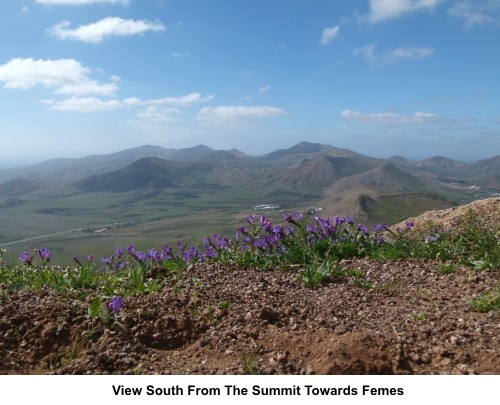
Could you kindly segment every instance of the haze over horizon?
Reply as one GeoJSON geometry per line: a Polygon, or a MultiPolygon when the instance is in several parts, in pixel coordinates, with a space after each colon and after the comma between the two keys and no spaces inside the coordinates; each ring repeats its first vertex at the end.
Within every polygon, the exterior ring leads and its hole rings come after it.
{"type": "Polygon", "coordinates": [[[286,149],[304,140],[349,149],[369,156],[385,158],[395,155],[417,160],[439,155],[468,162],[489,158],[500,153],[500,82],[498,78],[500,42],[491,40],[500,34],[500,0],[390,0],[318,1],[313,4],[304,0],[235,2],[228,0],[18,0],[0,3],[0,32],[5,40],[0,51],[0,102],[3,106],[0,157],[3,166],[13,163],[111,153],[147,144],[179,149],[203,144],[215,149],[238,149],[250,155],[262,155],[277,149],[286,149]]]}

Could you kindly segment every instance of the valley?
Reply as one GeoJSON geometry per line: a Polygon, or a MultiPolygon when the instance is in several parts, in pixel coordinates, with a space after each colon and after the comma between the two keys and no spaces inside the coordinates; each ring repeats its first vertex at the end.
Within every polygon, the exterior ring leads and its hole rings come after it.
{"type": "Polygon", "coordinates": [[[217,232],[231,237],[248,214],[265,214],[274,222],[283,222],[284,212],[312,212],[321,216],[353,216],[355,221],[369,225],[380,223],[392,224],[425,211],[446,208],[499,193],[500,156],[471,164],[444,158],[433,158],[420,162],[409,161],[399,156],[386,160],[374,158],[331,146],[303,142],[290,148],[255,157],[236,150],[216,151],[202,145],[178,150],[147,146],[108,155],[99,155],[76,159],[56,159],[21,168],[0,170],[0,246],[7,249],[4,259],[11,263],[16,262],[20,252],[48,245],[62,264],[71,264],[73,256],[108,255],[118,246],[123,248],[132,242],[141,249],[173,245],[180,241],[190,244],[200,244],[204,236],[217,232]]]}

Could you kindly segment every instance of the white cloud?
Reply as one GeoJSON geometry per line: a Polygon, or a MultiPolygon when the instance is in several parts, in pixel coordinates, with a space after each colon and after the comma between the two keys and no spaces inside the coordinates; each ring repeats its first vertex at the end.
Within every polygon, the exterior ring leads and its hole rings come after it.
{"type": "Polygon", "coordinates": [[[341,111],[341,116],[349,120],[361,122],[366,124],[375,125],[390,126],[410,124],[443,124],[452,122],[453,120],[445,117],[441,117],[431,113],[418,112],[408,115],[403,115],[392,113],[365,113],[346,109],[341,111]]]}
{"type": "Polygon", "coordinates": [[[180,114],[181,111],[177,108],[169,107],[162,107],[166,105],[181,107],[189,107],[191,104],[205,102],[211,100],[213,96],[202,97],[200,93],[192,93],[185,96],[156,99],[142,100],[136,97],[131,97],[120,101],[116,99],[108,100],[104,100],[93,97],[78,97],[78,95],[64,100],[58,100],[50,99],[41,101],[42,104],[49,105],[52,110],[58,110],[79,112],[88,113],[86,112],[109,111],[125,108],[148,107],[144,111],[137,113],[140,118],[152,121],[160,122],[172,121],[176,119],[172,115],[180,114]]]}
{"type": "Polygon", "coordinates": [[[286,114],[286,111],[280,108],[268,106],[221,106],[219,107],[205,107],[200,110],[197,117],[200,122],[207,124],[233,124],[246,119],[250,119],[259,118],[280,116],[286,114]]]}
{"type": "Polygon", "coordinates": [[[136,98],[129,98],[124,100],[124,103],[128,105],[133,105],[137,106],[142,105],[173,105],[185,107],[189,106],[196,103],[202,103],[207,102],[213,99],[214,95],[204,96],[197,92],[195,92],[184,96],[176,97],[168,97],[164,98],[143,100],[136,98]]]}
{"type": "Polygon", "coordinates": [[[207,102],[213,99],[215,96],[211,95],[203,97],[200,93],[194,92],[196,93],[191,93],[185,96],[177,97],[170,97],[158,99],[148,100],[149,103],[156,104],[165,104],[181,106],[188,106],[195,103],[202,103],[207,102]]]}
{"type": "Polygon", "coordinates": [[[457,2],[447,11],[453,16],[464,20],[466,28],[472,28],[475,26],[491,24],[492,25],[500,25],[500,1],[496,0],[488,0],[474,1],[466,0],[457,2]]]}
{"type": "Polygon", "coordinates": [[[75,29],[70,29],[70,22],[66,21],[60,22],[49,29],[49,33],[60,39],[79,41],[89,43],[98,43],[107,38],[114,36],[127,36],[143,34],[148,31],[163,31],[166,29],[164,25],[158,22],[153,22],[145,20],[127,20],[117,17],[108,17],[97,22],[86,25],[81,25],[75,29]]]}
{"type": "Polygon", "coordinates": [[[400,61],[405,60],[423,59],[431,56],[434,52],[433,48],[425,47],[410,47],[406,46],[395,49],[385,53],[376,53],[374,43],[360,48],[356,48],[353,52],[353,56],[363,56],[373,66],[380,66],[393,64],[400,61]]]}
{"type": "Polygon", "coordinates": [[[404,15],[423,10],[431,10],[440,3],[441,3],[447,0],[370,0],[370,11],[367,18],[369,22],[374,23],[400,17],[404,15]]]}
{"type": "Polygon", "coordinates": [[[150,122],[161,123],[176,121],[179,120],[171,115],[176,115],[180,114],[181,110],[174,108],[159,108],[155,106],[149,106],[147,109],[139,113],[138,112],[138,117],[145,120],[150,122]]]}
{"type": "Polygon", "coordinates": [[[64,100],[42,100],[41,103],[50,105],[52,110],[83,112],[88,112],[109,111],[119,109],[124,107],[123,103],[117,100],[104,100],[93,97],[79,98],[81,97],[74,97],[64,100]]]}
{"type": "Polygon", "coordinates": [[[115,83],[101,84],[89,78],[90,70],[74,59],[42,60],[34,60],[31,58],[26,59],[16,58],[3,65],[0,65],[0,82],[5,82],[5,88],[16,89],[28,89],[35,86],[40,85],[50,89],[59,94],[89,95],[87,94],[111,95],[116,91],[117,87],[115,83]]]}
{"type": "Polygon", "coordinates": [[[338,34],[340,29],[338,25],[337,25],[333,27],[328,27],[323,30],[322,35],[320,42],[321,44],[326,45],[330,43],[338,34]]]}
{"type": "Polygon", "coordinates": [[[271,85],[265,85],[263,86],[258,89],[259,93],[265,93],[269,91],[271,87],[269,86],[271,85]]]}
{"type": "Polygon", "coordinates": [[[174,52],[170,54],[173,59],[178,59],[187,57],[190,54],[187,52],[174,52]]]}
{"type": "Polygon", "coordinates": [[[130,0],[36,0],[37,3],[45,5],[81,5],[102,4],[122,4],[126,6],[130,3],[130,0]]]}

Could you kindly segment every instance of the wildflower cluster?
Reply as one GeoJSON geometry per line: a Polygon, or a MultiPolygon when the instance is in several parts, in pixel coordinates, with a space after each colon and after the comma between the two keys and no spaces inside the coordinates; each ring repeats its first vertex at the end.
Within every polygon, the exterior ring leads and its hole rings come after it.
{"type": "MultiPolygon", "coordinates": [[[[372,232],[362,224],[355,225],[353,217],[342,218],[336,216],[332,218],[306,217],[303,213],[297,212],[293,214],[285,213],[283,220],[291,226],[285,227],[279,224],[274,224],[264,215],[259,216],[249,215],[246,219],[246,224],[239,227],[232,239],[215,233],[204,238],[200,248],[194,245],[188,248],[187,243],[177,242],[178,251],[174,253],[173,248],[165,244],[159,251],[154,248],[144,251],[136,250],[134,244],[130,244],[125,251],[121,247],[116,248],[113,255],[101,257],[102,266],[100,270],[115,273],[138,266],[143,269],[155,267],[180,268],[191,263],[209,261],[230,261],[242,265],[268,266],[278,263],[292,263],[311,262],[319,257],[323,259],[327,257],[340,258],[365,255],[374,247],[379,246],[392,240],[399,240],[414,225],[408,221],[404,230],[398,228],[395,233],[385,225],[375,225],[372,232]]],[[[44,246],[37,250],[44,267],[51,259],[52,255],[44,246]]],[[[32,266],[34,259],[26,250],[20,254],[19,258],[24,265],[32,266]]],[[[80,268],[93,266],[93,256],[88,256],[85,266],[76,255],[72,258],[80,268]]]]}
{"type": "MultiPolygon", "coordinates": [[[[34,251],[39,253],[38,254],[41,260],[43,266],[47,265],[50,261],[52,257],[52,253],[45,247],[41,247],[39,248],[34,251]]],[[[25,265],[32,266],[33,264],[34,257],[27,251],[25,251],[20,254],[19,258],[25,265]]]]}
{"type": "MultiPolygon", "coordinates": [[[[190,264],[200,262],[221,262],[243,267],[252,266],[260,268],[286,267],[296,264],[309,268],[311,274],[303,274],[309,279],[324,279],[331,270],[328,266],[352,257],[368,257],[381,260],[391,260],[408,257],[419,258],[437,258],[444,261],[451,260],[469,265],[477,269],[494,269],[500,267],[500,234],[497,229],[482,228],[473,221],[464,221],[463,226],[448,232],[434,224],[429,223],[426,230],[412,231],[414,223],[407,220],[403,226],[393,229],[384,224],[376,224],[369,228],[362,224],[356,223],[352,217],[323,217],[298,212],[291,214],[285,212],[282,224],[273,223],[264,215],[248,215],[244,224],[238,227],[233,238],[215,233],[204,238],[199,246],[178,242],[176,248],[166,245],[159,249],[153,248],[143,251],[130,244],[125,250],[119,247],[110,255],[102,256],[99,266],[89,254],[85,260],[72,256],[77,268],[50,266],[53,254],[45,247],[41,247],[32,254],[26,250],[19,255],[23,272],[16,272],[2,261],[0,265],[0,283],[6,279],[13,284],[39,288],[49,284],[62,291],[85,289],[89,292],[99,288],[106,297],[138,293],[151,293],[161,288],[164,282],[177,283],[179,272],[190,264]],[[150,271],[159,272],[166,276],[161,279],[148,276],[150,271]]],[[[3,254],[1,249],[0,260],[3,254]]]]}

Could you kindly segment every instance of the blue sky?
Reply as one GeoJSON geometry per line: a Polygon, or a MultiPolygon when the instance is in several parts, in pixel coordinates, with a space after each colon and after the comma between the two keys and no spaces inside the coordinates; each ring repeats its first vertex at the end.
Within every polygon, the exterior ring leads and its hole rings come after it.
{"type": "Polygon", "coordinates": [[[332,145],[379,157],[398,155],[418,159],[441,155],[470,162],[500,154],[500,0],[89,0],[12,0],[0,2],[0,78],[1,134],[0,157],[4,163],[21,156],[42,160],[55,157],[73,157],[108,153],[146,144],[178,148],[204,144],[216,149],[237,148],[254,156],[290,146],[304,140],[332,145]]]}

